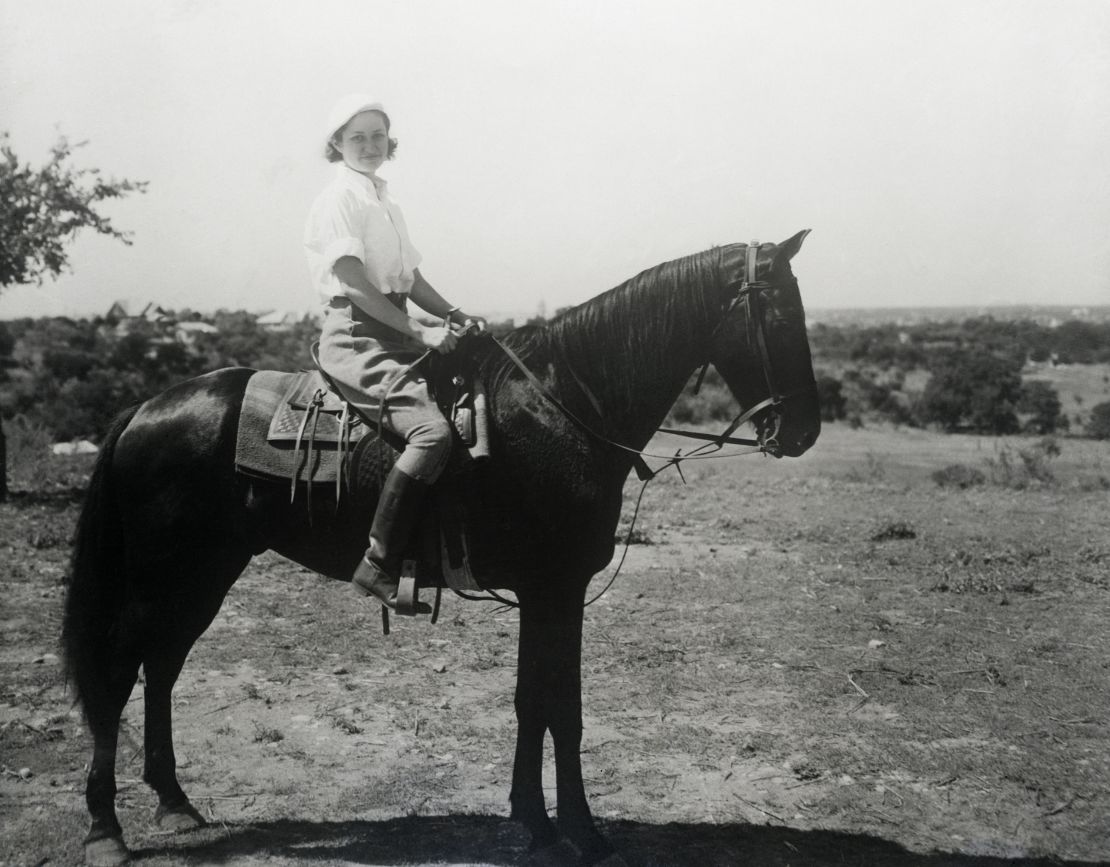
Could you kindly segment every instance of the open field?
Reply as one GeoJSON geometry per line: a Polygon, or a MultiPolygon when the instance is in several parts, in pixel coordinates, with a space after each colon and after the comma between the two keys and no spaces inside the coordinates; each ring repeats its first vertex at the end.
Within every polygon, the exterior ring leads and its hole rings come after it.
{"type": "MultiPolygon", "coordinates": [[[[631,865],[971,865],[1105,863],[1110,854],[1110,444],[1063,438],[1059,457],[1044,459],[1055,481],[1025,484],[1016,455],[1034,442],[831,425],[811,453],[791,462],[752,457],[686,464],[686,485],[672,469],[648,486],[626,564],[610,591],[586,611],[584,769],[594,810],[631,865]],[[980,469],[989,482],[965,489],[936,486],[930,474],[952,463],[980,469]]],[[[268,554],[252,564],[191,656],[174,695],[181,783],[212,824],[201,832],[169,837],[149,827],[155,797],[141,782],[141,689],[128,706],[119,766],[121,822],[139,863],[150,865],[514,864],[524,861],[525,836],[507,819],[514,727],[515,614],[446,597],[440,624],[399,623],[385,639],[376,610],[337,585],[268,554]]],[[[68,544],[78,506],[67,487],[88,465],[74,458],[30,480],[12,472],[17,495],[0,509],[0,864],[79,864],[86,821],[82,792],[90,741],[65,692],[57,644],[68,544]]],[[[626,492],[629,511],[640,486],[632,479],[626,492]]],[[[669,454],[679,443],[660,440],[653,449],[669,454]]]]}
{"type": "Polygon", "coordinates": [[[1110,365],[1029,365],[1023,374],[1024,381],[1043,381],[1055,388],[1058,394],[1063,412],[1073,424],[1076,431],[1081,431],[1089,421],[1091,408],[1099,403],[1110,402],[1110,365]]]}

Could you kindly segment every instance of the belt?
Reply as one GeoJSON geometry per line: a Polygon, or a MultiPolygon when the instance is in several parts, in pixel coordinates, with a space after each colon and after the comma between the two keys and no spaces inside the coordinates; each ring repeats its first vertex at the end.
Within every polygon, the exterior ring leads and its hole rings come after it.
{"type": "MultiPolygon", "coordinates": [[[[348,315],[350,319],[361,326],[359,335],[386,342],[411,344],[415,341],[411,336],[395,329],[370,316],[349,298],[335,295],[329,302],[328,309],[348,315]]],[[[402,312],[407,312],[407,296],[395,292],[383,296],[402,312]]]]}

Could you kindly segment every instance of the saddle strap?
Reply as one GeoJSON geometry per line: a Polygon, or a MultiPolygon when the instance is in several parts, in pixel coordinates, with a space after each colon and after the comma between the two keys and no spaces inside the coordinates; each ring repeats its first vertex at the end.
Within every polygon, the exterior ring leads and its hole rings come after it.
{"type": "MultiPolygon", "coordinates": [[[[321,393],[318,389],[312,399],[309,407],[305,411],[297,435],[294,447],[294,469],[291,479],[291,489],[290,504],[294,502],[298,482],[304,469],[308,466],[311,473],[311,463],[315,449],[315,437],[319,416],[319,412],[323,402],[321,393]],[[300,459],[301,447],[304,440],[304,435],[310,421],[312,425],[304,459],[300,459]]],[[[311,484],[308,488],[309,508],[311,505],[311,484]]]]}

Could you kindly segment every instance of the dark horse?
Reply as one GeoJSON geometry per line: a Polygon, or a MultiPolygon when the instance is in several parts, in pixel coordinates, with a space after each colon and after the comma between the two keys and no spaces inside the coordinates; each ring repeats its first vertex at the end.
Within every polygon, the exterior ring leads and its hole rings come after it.
{"type": "MultiPolygon", "coordinates": [[[[472,533],[487,540],[485,585],[515,592],[520,610],[516,712],[518,730],[510,800],[512,817],[525,824],[535,849],[571,842],[582,863],[624,863],[594,824],[584,791],[580,757],[582,726],[580,661],[584,598],[590,579],[612,559],[624,483],[636,457],[629,449],[643,449],[697,367],[713,364],[743,409],[766,404],[751,416],[761,443],[775,456],[801,456],[819,436],[820,416],[801,298],[789,264],[808,232],[802,232],[779,245],[729,245],[664,263],[541,326],[518,329],[504,340],[576,419],[556,408],[492,341],[475,340],[476,364],[489,395],[492,456],[479,483],[491,507],[472,533]],[[541,780],[544,737],[551,732],[557,779],[557,823],[547,813],[541,780]]],[[[92,824],[85,842],[88,864],[118,864],[129,858],[115,812],[115,764],[120,717],[142,666],[145,674],[145,780],[159,796],[156,822],[165,829],[186,830],[204,824],[177,782],[171,727],[171,691],[193,644],[212,622],[227,592],[254,555],[270,549],[334,579],[348,580],[366,544],[369,515],[319,495],[310,513],[302,498],[290,505],[289,484],[263,481],[237,473],[233,459],[240,406],[251,370],[231,367],[179,384],[118,417],[103,443],[80,519],[65,610],[64,641],[68,668],[95,742],[85,793],[92,824]]]]}

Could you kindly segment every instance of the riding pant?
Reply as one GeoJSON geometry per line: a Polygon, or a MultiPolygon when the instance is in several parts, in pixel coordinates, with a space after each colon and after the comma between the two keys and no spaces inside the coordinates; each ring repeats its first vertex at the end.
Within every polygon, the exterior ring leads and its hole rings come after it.
{"type": "MultiPolygon", "coordinates": [[[[422,347],[409,337],[367,316],[347,298],[335,297],[326,308],[319,349],[319,365],[335,383],[342,396],[365,416],[376,421],[384,398],[386,410],[381,415],[383,427],[404,439],[406,445],[396,464],[410,477],[431,484],[439,477],[449,459],[452,442],[451,427],[431,397],[423,372],[407,369],[423,352],[422,347]]],[[[394,304],[402,306],[405,299],[389,295],[394,304]]]]}

